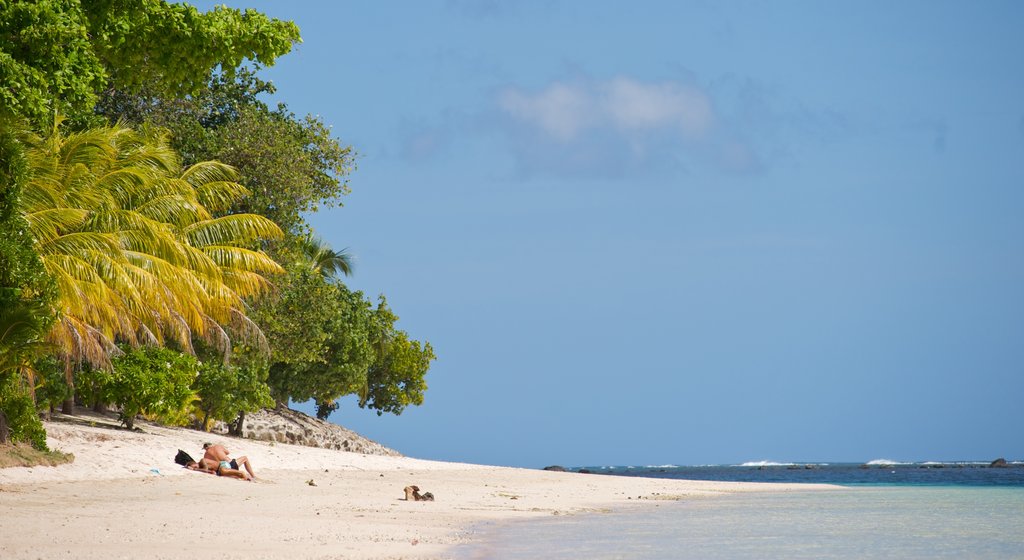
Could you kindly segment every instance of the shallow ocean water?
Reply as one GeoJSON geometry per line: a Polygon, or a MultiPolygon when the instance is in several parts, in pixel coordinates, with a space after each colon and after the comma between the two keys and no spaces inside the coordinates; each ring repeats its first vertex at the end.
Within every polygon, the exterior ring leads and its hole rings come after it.
{"type": "Polygon", "coordinates": [[[745,494],[671,502],[620,513],[583,515],[515,523],[484,528],[480,541],[456,550],[456,559],[687,559],[808,558],[823,559],[854,558],[958,558],[989,559],[1024,558],[1024,487],[904,486],[875,486],[833,490],[762,494],[745,494]]]}

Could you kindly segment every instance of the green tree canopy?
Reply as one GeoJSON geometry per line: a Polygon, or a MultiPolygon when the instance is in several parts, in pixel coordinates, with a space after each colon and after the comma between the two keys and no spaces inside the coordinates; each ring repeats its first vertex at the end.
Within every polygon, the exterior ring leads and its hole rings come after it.
{"type": "Polygon", "coordinates": [[[341,145],[331,134],[330,128],[318,117],[308,115],[300,118],[282,105],[272,110],[257,97],[261,94],[274,92],[273,85],[259,79],[251,69],[242,68],[233,76],[215,75],[206,86],[187,98],[162,95],[157,91],[145,89],[139,91],[113,90],[106,92],[97,109],[112,122],[122,120],[139,125],[151,123],[170,130],[173,146],[182,153],[185,164],[211,158],[236,167],[250,194],[229,211],[257,213],[268,217],[290,235],[292,244],[298,244],[311,233],[302,214],[341,204],[340,198],[349,192],[347,179],[355,166],[355,154],[351,147],[341,145]]]}
{"type": "Polygon", "coordinates": [[[268,65],[291,50],[292,45],[301,39],[295,23],[273,19],[253,10],[242,11],[221,6],[204,13],[191,6],[158,0],[38,0],[31,2],[0,0],[0,107],[0,113],[26,117],[38,126],[58,114],[70,115],[76,121],[90,115],[98,93],[106,87],[135,91],[144,86],[169,96],[189,95],[201,87],[218,68],[229,74],[246,59],[268,65]]]}

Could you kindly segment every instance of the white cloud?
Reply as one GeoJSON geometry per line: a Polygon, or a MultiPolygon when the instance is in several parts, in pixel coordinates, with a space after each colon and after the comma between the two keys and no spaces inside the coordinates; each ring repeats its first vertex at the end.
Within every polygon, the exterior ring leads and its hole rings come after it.
{"type": "Polygon", "coordinates": [[[615,125],[624,129],[645,129],[678,126],[682,132],[691,137],[698,137],[710,132],[714,119],[712,105],[707,96],[700,90],[691,86],[670,83],[646,84],[627,78],[617,78],[601,86],[604,94],[603,105],[611,120],[615,125]]]}
{"type": "Polygon", "coordinates": [[[498,105],[507,115],[525,124],[537,127],[540,131],[561,142],[573,141],[584,131],[599,129],[620,133],[633,133],[658,129],[679,132],[691,139],[698,139],[711,131],[715,121],[711,101],[704,92],[692,86],[673,83],[644,83],[628,78],[620,77],[603,82],[573,83],[554,82],[541,91],[532,94],[515,88],[508,88],[499,94],[498,105]]]}
{"type": "Polygon", "coordinates": [[[554,83],[542,92],[532,96],[516,89],[507,89],[499,95],[499,105],[506,113],[515,118],[538,127],[551,136],[564,142],[574,139],[580,131],[593,124],[600,115],[596,113],[591,94],[581,87],[558,83],[554,83]]]}
{"type": "MultiPolygon", "coordinates": [[[[497,92],[487,126],[503,135],[518,173],[578,177],[618,177],[642,174],[719,172],[744,174],[761,173],[780,163],[793,161],[790,146],[793,138],[810,135],[825,141],[850,135],[850,125],[843,115],[830,111],[815,111],[748,78],[727,76],[703,84],[688,80],[646,81],[626,74],[604,80],[578,76],[553,80],[537,88],[509,86],[497,92]]],[[[944,133],[938,128],[934,144],[937,151],[943,148],[944,133]]]]}

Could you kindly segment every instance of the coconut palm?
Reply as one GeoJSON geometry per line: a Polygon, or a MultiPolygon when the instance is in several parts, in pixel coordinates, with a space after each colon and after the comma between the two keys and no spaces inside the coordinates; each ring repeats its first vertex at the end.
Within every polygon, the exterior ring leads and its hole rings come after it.
{"type": "Polygon", "coordinates": [[[335,278],[340,273],[345,276],[350,276],[353,272],[353,264],[351,256],[347,252],[347,248],[339,251],[335,251],[319,237],[309,235],[299,240],[300,251],[307,260],[311,269],[320,273],[327,278],[335,278]]]}
{"type": "Polygon", "coordinates": [[[178,156],[159,133],[151,130],[137,131],[118,125],[64,135],[57,124],[48,136],[28,138],[30,177],[22,196],[23,209],[44,267],[58,285],[58,321],[48,337],[67,359],[70,385],[72,362],[84,360],[101,367],[108,365],[116,342],[161,344],[170,339],[188,351],[194,335],[227,350],[229,329],[259,338],[259,331],[246,317],[244,299],[268,288],[267,274],[282,271],[275,261],[255,248],[261,240],[281,237],[280,228],[263,216],[243,214],[214,217],[213,213],[225,209],[248,192],[235,181],[234,169],[215,162],[204,162],[182,170],[178,156]]]}

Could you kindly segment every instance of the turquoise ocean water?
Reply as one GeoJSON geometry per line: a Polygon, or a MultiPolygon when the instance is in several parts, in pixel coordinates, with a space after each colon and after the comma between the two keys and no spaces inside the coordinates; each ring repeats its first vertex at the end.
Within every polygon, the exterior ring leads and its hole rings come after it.
{"type": "MultiPolygon", "coordinates": [[[[1024,559],[1024,467],[997,469],[931,463],[908,465],[877,465],[875,475],[893,480],[893,471],[908,471],[894,478],[924,478],[925,483],[857,482],[835,490],[761,494],[747,494],[669,502],[618,513],[560,517],[479,528],[480,541],[456,550],[456,559],[594,559],[901,558],[1024,559]]],[[[748,467],[776,480],[808,475],[790,466],[748,467]]],[[[669,478],[686,478],[675,471],[710,467],[651,467],[654,473],[669,478]]],[[[865,479],[863,466],[849,465],[846,475],[865,479]]],[[[740,469],[733,478],[747,481],[757,474],[740,469]]],[[[815,478],[831,478],[822,472],[828,464],[801,471],[817,470],[815,478]]]]}

